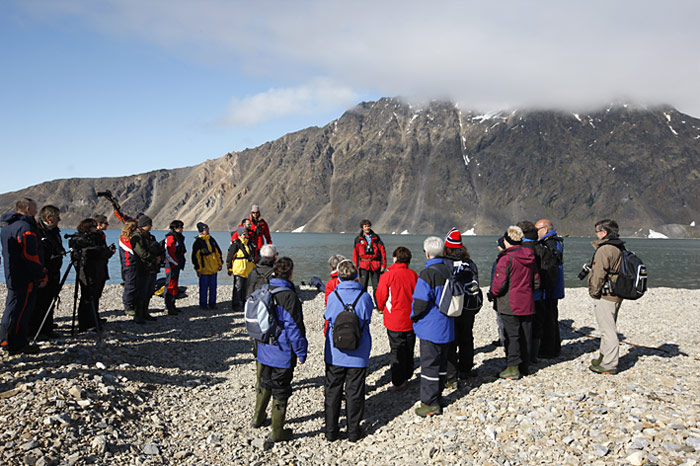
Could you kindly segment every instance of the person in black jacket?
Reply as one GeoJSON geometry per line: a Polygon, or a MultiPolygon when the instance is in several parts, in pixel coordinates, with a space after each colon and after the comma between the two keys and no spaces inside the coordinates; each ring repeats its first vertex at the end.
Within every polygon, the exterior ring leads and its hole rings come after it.
{"type": "Polygon", "coordinates": [[[44,258],[44,265],[47,270],[47,286],[38,290],[35,310],[31,317],[29,328],[29,333],[32,337],[39,332],[38,340],[46,340],[59,336],[54,330],[53,310],[47,315],[52,302],[59,290],[63,257],[66,253],[60,234],[59,224],[60,220],[60,210],[52,205],[46,205],[40,210],[37,225],[37,232],[44,258]],[[46,317],[42,326],[42,320],[46,317]]]}
{"type": "Polygon", "coordinates": [[[156,318],[150,315],[148,311],[149,302],[155,290],[155,285],[157,274],[164,259],[164,254],[160,245],[150,231],[152,227],[152,220],[148,215],[142,215],[138,221],[138,227],[131,239],[131,244],[134,254],[138,257],[137,282],[138,289],[135,304],[135,317],[134,321],[138,324],[143,324],[147,320],[156,320],[156,318]]]}
{"type": "Polygon", "coordinates": [[[104,261],[109,259],[114,252],[105,244],[102,233],[97,232],[97,222],[92,218],[86,218],[81,221],[77,228],[77,232],[69,241],[69,246],[73,251],[70,256],[77,273],[77,278],[80,288],[80,302],[78,308],[78,329],[82,332],[94,329],[101,331],[100,321],[97,314],[99,303],[99,295],[106,279],[104,269],[104,261]]]}
{"type": "Polygon", "coordinates": [[[180,271],[184,270],[186,249],[183,235],[184,223],[179,220],[173,220],[170,225],[170,231],[166,234],[165,243],[165,261],[166,283],[166,289],[163,295],[165,300],[166,314],[173,315],[180,313],[175,304],[178,291],[179,279],[180,271]]]}

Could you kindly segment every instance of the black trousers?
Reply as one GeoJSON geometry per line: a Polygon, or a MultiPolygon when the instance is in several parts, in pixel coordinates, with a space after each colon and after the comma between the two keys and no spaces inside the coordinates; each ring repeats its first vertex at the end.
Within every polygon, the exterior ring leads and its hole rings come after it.
{"type": "Polygon", "coordinates": [[[345,388],[346,412],[348,435],[357,437],[361,436],[360,423],[364,415],[365,393],[365,381],[367,373],[367,368],[352,368],[326,364],[324,394],[325,392],[325,422],[326,434],[337,435],[343,388],[345,388]]]}
{"type": "Polygon", "coordinates": [[[558,356],[561,351],[561,339],[558,318],[558,299],[544,299],[544,310],[542,320],[542,325],[540,349],[540,354],[544,356],[558,356]]]}
{"type": "Polygon", "coordinates": [[[7,341],[7,345],[9,349],[19,349],[28,344],[27,333],[28,327],[31,316],[34,311],[36,300],[36,286],[33,282],[28,284],[20,287],[7,289],[6,306],[2,318],[2,322],[0,326],[0,341],[7,341]]]}
{"type": "Polygon", "coordinates": [[[138,299],[138,280],[139,280],[137,271],[135,267],[124,268],[123,271],[124,285],[122,299],[125,311],[130,311],[135,310],[135,303],[138,299]]]}
{"type": "Polygon", "coordinates": [[[292,393],[291,384],[293,377],[294,368],[278,368],[261,364],[262,367],[260,383],[262,388],[271,391],[272,398],[281,402],[286,402],[292,393]]]}
{"type": "Polygon", "coordinates": [[[233,278],[232,303],[232,308],[235,310],[242,308],[247,298],[247,284],[248,282],[247,277],[245,277],[234,275],[233,278]]]}
{"type": "Polygon", "coordinates": [[[370,279],[372,283],[373,289],[373,294],[375,306],[377,301],[376,298],[376,291],[378,286],[379,278],[381,274],[380,270],[372,271],[364,269],[359,269],[359,281],[362,286],[362,291],[366,293],[370,279]]]}
{"type": "Polygon", "coordinates": [[[445,384],[447,372],[447,355],[449,343],[440,344],[420,339],[421,376],[420,397],[422,402],[427,405],[433,406],[437,406],[445,384]]]}
{"type": "MultiPolygon", "coordinates": [[[[43,319],[49,309],[54,297],[57,295],[59,288],[61,275],[60,274],[50,274],[45,288],[37,288],[37,297],[34,311],[30,317],[29,328],[29,335],[32,339],[39,329],[43,319]]],[[[45,321],[39,333],[47,336],[53,332],[53,311],[51,311],[45,321]]]]}
{"type": "Polygon", "coordinates": [[[530,353],[532,346],[532,328],[533,316],[520,316],[501,314],[504,325],[505,337],[505,343],[507,366],[518,366],[521,372],[526,374],[528,371],[530,357],[530,353]]]}
{"type": "Polygon", "coordinates": [[[97,327],[99,320],[97,316],[97,305],[95,297],[98,291],[98,287],[97,284],[86,284],[81,281],[79,286],[80,288],[80,298],[77,311],[78,317],[78,327],[80,331],[85,331],[97,327]]]}
{"type": "Polygon", "coordinates": [[[474,352],[473,329],[476,313],[469,311],[463,311],[462,314],[454,319],[455,327],[455,340],[449,344],[448,352],[447,375],[447,380],[457,380],[460,374],[468,374],[471,370],[474,364],[474,352]]]}
{"type": "Polygon", "coordinates": [[[413,376],[414,364],[414,350],[416,337],[414,331],[408,331],[402,332],[387,330],[390,348],[390,354],[391,374],[392,384],[399,387],[413,376]]]}

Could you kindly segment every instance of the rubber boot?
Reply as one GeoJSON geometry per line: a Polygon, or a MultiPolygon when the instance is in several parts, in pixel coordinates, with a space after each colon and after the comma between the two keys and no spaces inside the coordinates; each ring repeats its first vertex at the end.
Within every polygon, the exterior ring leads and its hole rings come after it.
{"type": "Polygon", "coordinates": [[[271,392],[272,391],[260,388],[257,392],[256,399],[256,404],[254,413],[253,418],[251,423],[252,427],[257,428],[261,427],[263,425],[266,418],[266,410],[271,396],[271,392]]]}
{"type": "Polygon", "coordinates": [[[530,362],[533,363],[537,363],[538,361],[537,357],[538,355],[541,343],[541,339],[537,338],[532,339],[532,347],[530,355],[530,362]]]}
{"type": "Polygon", "coordinates": [[[135,311],[134,318],[134,322],[137,324],[145,324],[145,320],[143,316],[143,302],[140,300],[134,302],[135,311]]]}
{"type": "Polygon", "coordinates": [[[289,441],[292,437],[292,429],[284,429],[285,417],[286,417],[287,401],[274,400],[272,407],[272,412],[271,416],[272,420],[272,430],[268,438],[270,441],[274,442],[289,441]]]}

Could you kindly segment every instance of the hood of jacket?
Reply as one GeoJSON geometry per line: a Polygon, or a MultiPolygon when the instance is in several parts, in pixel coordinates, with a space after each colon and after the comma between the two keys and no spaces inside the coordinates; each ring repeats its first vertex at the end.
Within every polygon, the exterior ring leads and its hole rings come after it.
{"type": "Polygon", "coordinates": [[[16,222],[23,219],[27,220],[32,217],[30,217],[26,216],[19,212],[14,211],[16,212],[8,212],[3,214],[0,218],[0,222],[3,222],[8,224],[8,225],[16,222]]]}
{"type": "Polygon", "coordinates": [[[530,267],[535,263],[535,259],[534,252],[530,248],[520,245],[516,245],[508,248],[504,250],[499,253],[499,258],[504,255],[507,255],[513,258],[513,260],[518,262],[524,266],[530,267]]]}
{"type": "Polygon", "coordinates": [[[618,247],[623,247],[625,243],[619,237],[614,235],[609,234],[601,239],[596,240],[591,243],[593,247],[597,249],[601,246],[607,244],[612,245],[618,247]]]}

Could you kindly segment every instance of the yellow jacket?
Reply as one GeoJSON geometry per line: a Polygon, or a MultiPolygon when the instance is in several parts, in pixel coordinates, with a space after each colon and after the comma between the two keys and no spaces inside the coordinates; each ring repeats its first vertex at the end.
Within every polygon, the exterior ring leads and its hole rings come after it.
{"type": "Polygon", "coordinates": [[[197,273],[207,275],[216,274],[221,268],[223,264],[221,251],[215,240],[209,235],[199,235],[194,241],[192,253],[192,262],[197,273]]]}
{"type": "Polygon", "coordinates": [[[239,238],[232,242],[229,248],[226,261],[227,269],[234,275],[246,278],[255,267],[255,263],[253,262],[254,250],[248,239],[249,238],[239,238]]]}

